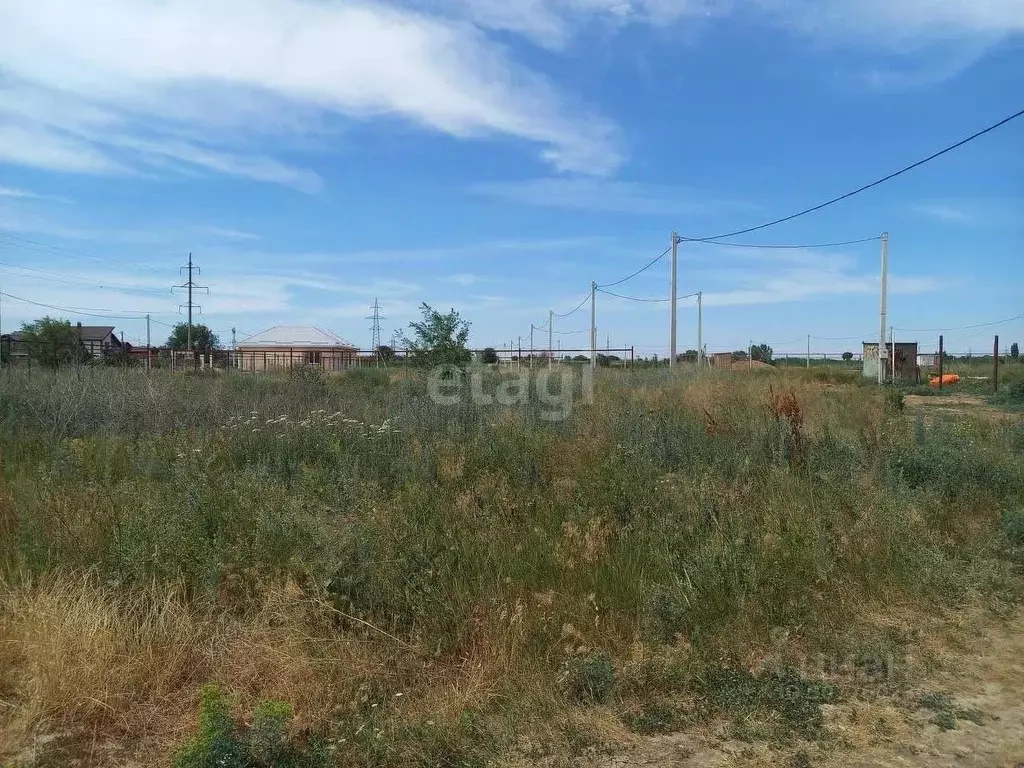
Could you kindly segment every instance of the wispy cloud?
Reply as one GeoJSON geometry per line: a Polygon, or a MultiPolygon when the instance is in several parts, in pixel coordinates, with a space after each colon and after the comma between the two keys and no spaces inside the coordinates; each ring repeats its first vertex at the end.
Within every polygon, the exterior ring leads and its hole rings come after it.
{"type": "Polygon", "coordinates": [[[7,187],[0,185],[0,197],[24,200],[45,200],[54,202],[69,203],[68,199],[61,197],[37,193],[32,191],[17,188],[7,187]]]}
{"type": "Polygon", "coordinates": [[[9,123],[0,136],[0,160],[71,172],[111,173],[141,166],[182,165],[310,190],[319,185],[313,172],[254,152],[244,154],[226,149],[268,136],[288,139],[323,115],[360,120],[397,115],[426,128],[464,139],[492,135],[512,136],[540,146],[542,156],[557,169],[597,173],[612,171],[621,162],[612,122],[567,106],[567,100],[543,77],[515,63],[504,49],[467,24],[366,0],[337,3],[310,3],[299,0],[223,0],[214,4],[192,0],[116,0],[86,7],[68,0],[10,0],[0,5],[0,65],[8,78],[0,95],[0,111],[9,123]]]}
{"type": "Polygon", "coordinates": [[[725,210],[739,210],[753,208],[750,204],[734,201],[709,199],[704,195],[692,190],[670,186],[625,181],[579,178],[574,179],[554,178],[539,178],[510,182],[480,183],[469,187],[473,193],[525,205],[597,212],[660,216],[667,216],[691,213],[707,213],[725,210]]]}
{"type": "Polygon", "coordinates": [[[482,279],[479,275],[467,273],[459,273],[451,275],[442,278],[442,282],[448,282],[457,284],[461,286],[466,287],[473,285],[482,279]]]}
{"type": "MultiPolygon", "coordinates": [[[[857,259],[851,254],[839,252],[823,252],[805,249],[773,251],[705,247],[692,259],[702,265],[692,273],[710,288],[702,294],[706,306],[737,306],[799,302],[848,295],[876,295],[879,290],[879,278],[875,270],[866,271],[860,268],[857,259]]],[[[895,294],[910,294],[934,291],[941,287],[940,281],[930,276],[915,276],[894,274],[889,277],[889,291],[895,294]]]]}
{"type": "Polygon", "coordinates": [[[257,241],[261,239],[259,235],[252,233],[236,229],[213,226],[208,226],[199,229],[199,231],[212,236],[234,241],[257,241]]]}
{"type": "Polygon", "coordinates": [[[466,18],[485,28],[515,32],[552,48],[564,47],[583,26],[582,20],[597,18],[613,28],[634,25],[664,26],[722,20],[740,16],[749,21],[762,21],[817,40],[843,44],[864,44],[905,50],[911,44],[931,41],[996,36],[1024,31],[1024,21],[1019,0],[820,0],[733,0],[724,3],[717,0],[412,0],[416,6],[466,18]]]}
{"type": "Polygon", "coordinates": [[[915,204],[913,207],[914,212],[927,217],[945,222],[954,223],[968,223],[972,221],[973,217],[965,211],[960,208],[948,204],[934,203],[915,204]]]}

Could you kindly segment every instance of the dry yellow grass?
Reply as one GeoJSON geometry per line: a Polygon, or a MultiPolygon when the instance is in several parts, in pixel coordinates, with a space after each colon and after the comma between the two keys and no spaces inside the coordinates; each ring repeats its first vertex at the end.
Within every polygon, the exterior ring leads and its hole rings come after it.
{"type": "Polygon", "coordinates": [[[69,728],[167,746],[178,741],[191,729],[199,688],[212,679],[237,694],[243,712],[261,698],[288,700],[294,705],[298,726],[316,727],[354,699],[360,680],[398,674],[402,666],[389,664],[387,651],[329,631],[331,608],[325,604],[300,598],[296,589],[269,590],[256,610],[239,617],[216,607],[199,611],[176,589],[129,590],[98,584],[94,579],[52,576],[35,584],[4,589],[0,610],[0,691],[7,691],[8,741],[17,741],[29,727],[59,733],[69,728]]]}

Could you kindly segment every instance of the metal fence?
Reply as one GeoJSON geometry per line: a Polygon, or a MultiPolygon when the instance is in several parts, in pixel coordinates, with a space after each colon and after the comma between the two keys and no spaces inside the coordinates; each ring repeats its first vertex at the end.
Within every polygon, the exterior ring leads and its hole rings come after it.
{"type": "MultiPolygon", "coordinates": [[[[364,368],[384,368],[408,365],[411,361],[410,351],[403,349],[360,350],[351,348],[282,347],[261,349],[203,350],[190,351],[165,347],[88,346],[71,342],[52,342],[17,340],[4,335],[0,340],[0,365],[7,369],[42,370],[69,367],[96,367],[109,366],[149,370],[158,369],[187,372],[216,371],[236,371],[249,373],[310,371],[341,372],[364,368]]],[[[485,348],[468,351],[474,360],[501,366],[532,367],[590,362],[590,349],[520,350],[485,348]]],[[[635,362],[633,347],[598,350],[596,356],[598,365],[628,367],[635,362]]]]}

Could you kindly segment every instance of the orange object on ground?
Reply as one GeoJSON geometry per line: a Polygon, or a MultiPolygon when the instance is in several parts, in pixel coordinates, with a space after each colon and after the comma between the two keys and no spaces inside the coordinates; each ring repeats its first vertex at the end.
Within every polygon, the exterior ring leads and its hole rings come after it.
{"type": "MultiPolygon", "coordinates": [[[[960,378],[957,374],[953,373],[951,374],[944,374],[941,378],[941,382],[943,386],[955,384],[959,383],[960,378]]],[[[936,376],[932,376],[929,381],[929,386],[938,388],[940,381],[940,377],[936,376]]]]}

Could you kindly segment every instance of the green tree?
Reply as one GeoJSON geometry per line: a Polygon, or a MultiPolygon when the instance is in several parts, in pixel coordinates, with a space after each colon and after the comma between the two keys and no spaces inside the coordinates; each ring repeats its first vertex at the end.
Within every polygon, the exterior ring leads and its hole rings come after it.
{"type": "Polygon", "coordinates": [[[691,363],[695,363],[698,358],[698,350],[688,349],[682,354],[677,356],[677,361],[682,362],[691,363]]]}
{"type": "Polygon", "coordinates": [[[842,360],[848,362],[852,360],[854,356],[855,355],[851,352],[847,351],[842,354],[842,360]]]}
{"type": "Polygon", "coordinates": [[[743,361],[747,360],[748,356],[748,352],[745,350],[737,350],[732,353],[732,357],[733,361],[743,361]]]}
{"type": "Polygon", "coordinates": [[[403,335],[403,343],[408,350],[411,361],[415,364],[428,366],[449,364],[463,367],[471,361],[472,354],[467,347],[470,323],[461,319],[460,315],[453,309],[444,315],[423,302],[421,306],[422,320],[408,324],[412,336],[403,335]]]}
{"type": "MultiPolygon", "coordinates": [[[[201,324],[193,324],[191,334],[192,350],[200,352],[208,352],[219,348],[220,344],[218,336],[206,326],[201,324]]],[[[173,329],[166,343],[169,348],[177,350],[188,350],[188,323],[178,323],[173,329]]]]}
{"type": "Polygon", "coordinates": [[[480,356],[481,362],[487,364],[494,364],[499,362],[499,358],[495,349],[491,347],[487,347],[481,351],[480,356]]]}
{"type": "Polygon", "coordinates": [[[773,349],[768,345],[763,343],[758,345],[753,345],[751,352],[753,360],[768,364],[772,364],[773,354],[773,349]]]}
{"type": "Polygon", "coordinates": [[[379,359],[385,362],[391,362],[395,357],[395,351],[390,345],[381,345],[376,349],[379,359]]]}
{"type": "Polygon", "coordinates": [[[48,366],[55,367],[61,364],[83,362],[89,359],[90,355],[83,345],[78,329],[68,321],[55,319],[47,316],[29,324],[23,324],[21,332],[21,345],[30,358],[48,366]]]}
{"type": "Polygon", "coordinates": [[[1015,342],[1010,345],[1010,357],[1016,360],[1019,356],[1019,348],[1018,343],[1015,342]]]}

